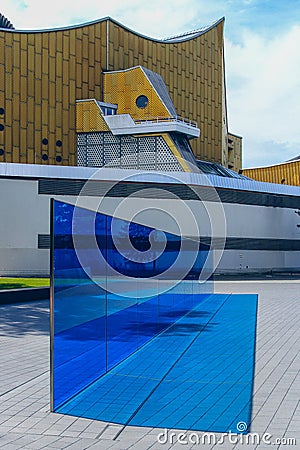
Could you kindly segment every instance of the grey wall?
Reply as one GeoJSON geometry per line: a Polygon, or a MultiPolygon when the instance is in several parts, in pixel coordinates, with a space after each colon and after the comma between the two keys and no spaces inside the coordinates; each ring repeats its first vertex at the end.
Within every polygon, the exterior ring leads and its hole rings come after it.
{"type": "MultiPolygon", "coordinates": [[[[187,202],[191,210],[191,214],[186,212],[184,202],[177,200],[162,199],[158,200],[132,197],[124,202],[124,198],[107,198],[101,204],[100,210],[105,213],[112,214],[117,208],[119,217],[126,219],[132,219],[143,224],[177,234],[180,227],[180,233],[187,236],[193,236],[197,231],[194,221],[194,217],[199,227],[201,236],[210,236],[212,223],[215,237],[221,235],[225,230],[228,237],[289,239],[295,240],[300,238],[300,230],[297,226],[300,217],[292,209],[231,204],[205,203],[193,200],[187,202]],[[136,213],[144,208],[146,213],[140,213],[135,217],[136,213]],[[154,212],[161,209],[161,213],[154,212]],[[223,214],[223,207],[225,214],[225,220],[223,214]]],[[[49,251],[45,249],[38,249],[38,234],[49,234],[49,224],[50,196],[38,194],[38,180],[3,178],[0,181],[0,201],[1,209],[0,232],[0,276],[7,275],[49,275],[49,251]]],[[[225,250],[217,269],[218,272],[262,271],[285,267],[300,268],[300,251],[232,250],[225,250]]],[[[100,198],[88,197],[82,206],[97,210],[100,198]]],[[[61,196],[57,199],[74,203],[77,198],[61,196]]]]}
{"type": "Polygon", "coordinates": [[[49,233],[49,198],[39,196],[37,191],[38,187],[37,181],[31,180],[0,179],[0,201],[1,209],[0,232],[0,275],[47,275],[49,272],[49,250],[37,250],[38,234],[49,233]]]}

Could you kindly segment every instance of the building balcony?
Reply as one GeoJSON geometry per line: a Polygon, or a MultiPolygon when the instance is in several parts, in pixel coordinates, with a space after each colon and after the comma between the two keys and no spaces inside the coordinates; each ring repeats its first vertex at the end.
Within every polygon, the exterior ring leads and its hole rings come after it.
{"type": "Polygon", "coordinates": [[[200,135],[200,130],[198,127],[196,122],[178,116],[170,117],[156,117],[145,120],[134,120],[130,114],[117,114],[115,115],[104,115],[103,117],[112,134],[117,135],[132,135],[177,132],[186,135],[189,139],[194,138],[198,138],[200,135]]]}

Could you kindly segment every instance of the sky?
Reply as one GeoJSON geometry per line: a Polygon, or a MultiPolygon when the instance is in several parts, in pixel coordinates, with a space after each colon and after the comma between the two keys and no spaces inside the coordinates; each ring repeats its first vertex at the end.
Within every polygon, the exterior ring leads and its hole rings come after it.
{"type": "Polygon", "coordinates": [[[78,24],[108,16],[112,17],[133,30],[154,38],[162,38],[204,27],[225,16],[225,62],[228,118],[230,132],[243,136],[243,167],[252,167],[276,164],[300,155],[300,0],[153,0],[149,2],[138,0],[86,0],[82,2],[71,0],[50,1],[36,0],[1,0],[0,12],[10,20],[16,29],[36,29],[58,27],[78,24]]]}

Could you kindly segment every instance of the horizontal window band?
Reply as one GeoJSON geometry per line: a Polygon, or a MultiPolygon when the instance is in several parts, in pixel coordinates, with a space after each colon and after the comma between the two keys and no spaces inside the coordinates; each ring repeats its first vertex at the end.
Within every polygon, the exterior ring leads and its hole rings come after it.
{"type": "MultiPolygon", "coordinates": [[[[225,243],[225,250],[251,250],[256,251],[260,250],[267,251],[300,251],[300,239],[276,239],[254,238],[227,237],[225,243]]],[[[72,237],[69,235],[60,235],[56,237],[55,247],[58,248],[72,249],[73,247],[72,237]]],[[[87,235],[81,235],[76,238],[80,248],[89,249],[93,247],[93,236],[87,235]]],[[[50,249],[50,235],[42,234],[38,234],[38,249],[50,249]]],[[[211,239],[208,237],[201,237],[200,242],[200,250],[206,251],[211,245],[211,239]]],[[[224,240],[221,238],[215,238],[212,243],[214,249],[223,249],[224,240]]],[[[178,242],[174,242],[168,242],[166,250],[173,251],[179,251],[178,242]]],[[[196,238],[186,238],[185,242],[191,241],[191,250],[195,250],[195,244],[196,238]]],[[[101,235],[96,237],[100,245],[103,240],[103,248],[106,243],[106,237],[101,235]]],[[[137,250],[144,251],[148,250],[146,243],[137,250]]]]}
{"type": "Polygon", "coordinates": [[[300,205],[299,197],[288,195],[246,191],[222,188],[212,188],[208,186],[196,186],[190,187],[183,184],[166,184],[160,185],[156,183],[126,182],[121,181],[116,184],[106,181],[91,181],[85,186],[86,180],[39,179],[38,186],[38,193],[48,195],[63,195],[78,196],[84,187],[84,195],[87,196],[126,197],[134,195],[139,198],[174,199],[175,196],[182,200],[198,200],[216,202],[220,200],[225,203],[271,207],[288,208],[294,208],[298,209],[300,205]]]}
{"type": "Polygon", "coordinates": [[[51,244],[50,235],[51,234],[38,234],[38,249],[50,249],[51,244]]]}

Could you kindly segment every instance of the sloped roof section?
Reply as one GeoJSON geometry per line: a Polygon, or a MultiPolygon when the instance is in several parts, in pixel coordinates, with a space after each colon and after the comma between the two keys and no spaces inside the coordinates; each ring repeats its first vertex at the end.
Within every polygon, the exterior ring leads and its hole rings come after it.
{"type": "Polygon", "coordinates": [[[141,67],[144,72],[160,98],[169,112],[171,116],[176,116],[177,114],[176,109],[171,98],[168,90],[162,77],[158,74],[143,66],[141,66],[141,67]]]}
{"type": "Polygon", "coordinates": [[[143,34],[132,29],[126,26],[114,19],[108,16],[98,19],[82,23],[74,24],[66,26],[61,26],[52,28],[32,29],[15,29],[13,25],[6,18],[0,14],[3,20],[7,21],[7,25],[0,25],[0,29],[3,28],[7,29],[8,31],[12,31],[20,33],[32,33],[51,32],[55,32],[74,29],[82,28],[104,22],[110,22],[127,31],[135,35],[152,42],[165,43],[173,44],[174,43],[187,41],[198,37],[204,34],[212,29],[218,25],[226,19],[223,17],[212,24],[208,26],[202,27],[195,30],[174,36],[169,37],[160,39],[151,37],[143,34]]]}
{"type": "Polygon", "coordinates": [[[14,29],[14,27],[12,23],[3,15],[0,12],[0,28],[9,29],[14,29]]]}
{"type": "Polygon", "coordinates": [[[300,160],[300,155],[297,156],[293,158],[288,160],[287,162],[297,161],[300,160]]]}
{"type": "Polygon", "coordinates": [[[225,17],[223,17],[214,22],[210,25],[206,26],[187,32],[169,37],[163,39],[163,41],[168,42],[179,42],[189,40],[197,37],[209,31],[225,20],[225,17]]]}

